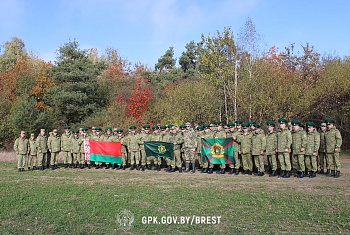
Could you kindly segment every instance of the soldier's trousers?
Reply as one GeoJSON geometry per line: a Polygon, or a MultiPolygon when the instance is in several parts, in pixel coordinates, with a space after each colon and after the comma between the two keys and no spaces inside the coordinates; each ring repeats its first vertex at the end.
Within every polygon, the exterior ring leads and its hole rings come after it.
{"type": "Polygon", "coordinates": [[[19,154],[17,155],[18,161],[18,165],[17,163],[18,168],[24,168],[26,164],[26,154],[19,154]]]}
{"type": "Polygon", "coordinates": [[[239,158],[238,154],[235,150],[234,154],[235,162],[234,166],[233,164],[230,164],[229,167],[231,168],[235,168],[237,171],[241,166],[241,158],[239,158]]]}
{"type": "Polygon", "coordinates": [[[131,160],[130,162],[132,165],[137,164],[139,164],[140,159],[139,155],[139,151],[131,151],[130,153],[129,151],[130,160],[131,160]]]}
{"type": "Polygon", "coordinates": [[[336,153],[327,153],[327,158],[328,166],[330,170],[340,171],[340,153],[338,152],[336,153]]]}
{"type": "Polygon", "coordinates": [[[317,172],[317,156],[311,155],[305,155],[305,167],[309,169],[310,171],[317,172]]]}
{"type": "Polygon", "coordinates": [[[277,165],[276,154],[271,154],[273,155],[267,155],[268,160],[271,168],[271,170],[276,171],[277,169],[277,165]]]}
{"type": "Polygon", "coordinates": [[[51,166],[59,164],[58,163],[58,158],[59,152],[51,152],[50,164],[51,166]]]}
{"type": "Polygon", "coordinates": [[[278,155],[278,160],[280,164],[282,172],[283,171],[290,171],[291,169],[290,153],[288,152],[279,152],[278,155]]]}
{"type": "Polygon", "coordinates": [[[197,153],[197,157],[200,168],[201,166],[202,168],[203,164],[201,153],[197,153]]]}
{"type": "Polygon", "coordinates": [[[195,154],[196,154],[193,150],[193,148],[184,148],[184,153],[185,161],[188,162],[194,162],[195,160],[195,154]]]}
{"type": "Polygon", "coordinates": [[[140,149],[141,147],[141,157],[140,155],[141,165],[144,166],[145,166],[147,162],[147,158],[146,153],[143,146],[141,145],[140,149]]]}
{"type": "Polygon", "coordinates": [[[252,171],[253,169],[253,164],[252,157],[251,153],[242,153],[241,156],[242,154],[242,158],[243,168],[244,170],[248,170],[252,171]]]}
{"type": "Polygon", "coordinates": [[[81,153],[72,153],[72,159],[73,159],[72,163],[75,164],[79,163],[79,154],[81,153]]]}
{"type": "Polygon", "coordinates": [[[162,163],[162,157],[154,157],[154,165],[161,165],[162,163]]]}
{"type": "Polygon", "coordinates": [[[81,153],[81,151],[78,156],[79,156],[78,159],[79,164],[85,164],[85,153],[81,153]]]}
{"type": "Polygon", "coordinates": [[[328,164],[326,157],[326,153],[324,152],[319,152],[318,155],[318,166],[320,170],[323,169],[329,169],[328,164]],[[325,166],[326,163],[326,168],[325,166]]]}
{"type": "Polygon", "coordinates": [[[171,167],[174,168],[175,168],[176,165],[178,168],[182,167],[181,154],[180,150],[174,150],[174,158],[175,159],[171,160],[171,167]]]}
{"type": "Polygon", "coordinates": [[[253,155],[255,165],[257,168],[259,172],[263,172],[265,171],[264,166],[264,155],[253,155]]]}
{"type": "Polygon", "coordinates": [[[27,163],[28,167],[36,167],[37,155],[29,155],[28,158],[28,165],[27,163]]]}
{"type": "Polygon", "coordinates": [[[37,166],[39,167],[46,166],[47,164],[47,152],[40,152],[39,154],[38,152],[38,157],[37,161],[38,159],[37,166]]]}
{"type": "Polygon", "coordinates": [[[63,154],[63,160],[64,164],[72,164],[72,156],[71,152],[64,151],[63,154]]]}
{"type": "Polygon", "coordinates": [[[296,170],[300,172],[304,172],[305,170],[305,155],[303,154],[295,154],[294,157],[296,161],[296,170]]]}

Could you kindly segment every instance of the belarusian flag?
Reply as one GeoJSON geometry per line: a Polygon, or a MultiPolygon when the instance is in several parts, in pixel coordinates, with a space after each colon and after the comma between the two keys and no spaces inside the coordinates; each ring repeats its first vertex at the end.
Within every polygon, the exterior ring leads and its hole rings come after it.
{"type": "Polygon", "coordinates": [[[234,141],[232,137],[228,138],[202,138],[201,145],[201,153],[203,162],[208,162],[211,164],[233,164],[235,163],[234,152],[234,144],[233,146],[234,141]]]}
{"type": "Polygon", "coordinates": [[[93,161],[102,162],[113,163],[122,164],[122,161],[121,142],[105,142],[101,141],[89,140],[90,144],[90,160],[93,161]]]}
{"type": "Polygon", "coordinates": [[[148,142],[144,142],[144,148],[147,156],[162,157],[168,158],[172,160],[174,159],[174,144],[172,143],[163,142],[155,141],[146,141],[148,142]]]}

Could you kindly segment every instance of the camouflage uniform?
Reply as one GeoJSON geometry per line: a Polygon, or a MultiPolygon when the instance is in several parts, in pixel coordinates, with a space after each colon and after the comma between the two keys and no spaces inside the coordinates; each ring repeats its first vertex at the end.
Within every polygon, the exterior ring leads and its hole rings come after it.
{"type": "Polygon", "coordinates": [[[292,136],[290,130],[286,127],[282,129],[280,128],[277,132],[277,148],[278,160],[280,164],[281,168],[281,177],[284,177],[286,173],[288,178],[290,175],[291,167],[290,154],[290,150],[292,142],[292,136]]]}
{"type": "Polygon", "coordinates": [[[141,166],[143,170],[147,163],[147,165],[148,169],[151,170],[151,163],[150,158],[147,158],[146,153],[144,147],[144,142],[150,141],[151,139],[150,126],[148,125],[144,125],[143,127],[144,131],[143,132],[139,134],[139,147],[141,151],[141,166]],[[147,161],[148,160],[150,161],[147,161]]]}
{"type": "Polygon", "coordinates": [[[266,135],[266,153],[269,164],[271,168],[271,176],[274,176],[277,169],[276,151],[277,147],[277,135],[275,131],[273,130],[272,132],[268,131],[266,135]]]}
{"type": "Polygon", "coordinates": [[[115,131],[116,135],[114,137],[114,141],[119,142],[121,142],[122,158],[122,165],[118,166],[120,167],[116,170],[121,169],[125,170],[127,162],[127,151],[126,144],[127,144],[125,140],[126,140],[123,134],[123,130],[121,129],[116,129],[115,131]]]}
{"type": "Polygon", "coordinates": [[[186,167],[185,172],[188,172],[190,167],[190,163],[192,163],[192,170],[194,173],[195,169],[195,150],[197,146],[197,139],[196,134],[192,128],[187,128],[185,132],[183,133],[183,137],[184,141],[183,146],[185,161],[186,167]]]}
{"type": "Polygon", "coordinates": [[[43,170],[46,165],[48,164],[47,161],[47,154],[48,150],[47,143],[47,137],[45,134],[45,130],[43,129],[41,129],[41,135],[40,133],[36,139],[36,142],[38,146],[38,159],[37,166],[40,167],[40,170],[43,170]]]}
{"type": "Polygon", "coordinates": [[[136,127],[135,126],[131,126],[130,129],[132,130],[130,134],[129,132],[128,138],[126,139],[126,143],[128,150],[129,155],[131,162],[131,166],[130,170],[136,169],[139,170],[140,157],[139,156],[139,136],[135,132],[136,127]]]}
{"type": "Polygon", "coordinates": [[[318,155],[318,167],[320,171],[321,175],[322,174],[324,173],[324,169],[330,169],[328,166],[326,158],[325,145],[325,137],[326,127],[326,123],[322,123],[321,126],[320,133],[319,131],[320,137],[320,145],[318,155]],[[324,130],[322,130],[322,125],[323,127],[324,130]]]}
{"type": "Polygon", "coordinates": [[[80,158],[81,152],[81,146],[83,143],[83,142],[82,138],[78,135],[77,131],[73,136],[71,140],[71,152],[73,156],[73,163],[75,168],[79,167],[78,166],[78,164],[82,164],[85,162],[81,162],[81,156],[80,158]]]}
{"type": "MultiPolygon", "coordinates": [[[[214,134],[214,138],[226,138],[226,133],[225,131],[221,129],[221,126],[217,126],[217,128],[214,134]]],[[[226,164],[221,164],[220,167],[221,170],[216,173],[224,174],[225,172],[226,164]]],[[[211,166],[208,167],[210,168],[214,167],[212,166],[214,165],[210,164],[211,166]]]]}
{"type": "Polygon", "coordinates": [[[47,145],[48,145],[49,151],[51,154],[50,164],[52,168],[53,171],[58,164],[58,156],[61,149],[61,139],[59,135],[57,135],[57,129],[52,132],[56,133],[56,135],[54,135],[54,134],[49,137],[47,145]]]}
{"type": "MultiPolygon", "coordinates": [[[[304,155],[305,157],[305,151],[307,140],[306,132],[304,131],[299,127],[299,129],[298,130],[294,130],[292,134],[292,150],[294,158],[296,161],[296,168],[298,176],[298,177],[302,177],[304,176],[305,168],[305,160],[304,155]]],[[[298,124],[294,124],[294,126],[296,125],[300,125],[298,124]]]]}
{"type": "MultiPolygon", "coordinates": [[[[159,127],[154,126],[153,129],[153,130],[157,130],[157,132],[153,132],[151,137],[151,141],[162,141],[162,137],[158,131],[159,130],[159,127]],[[158,128],[158,129],[154,129],[157,128],[158,128]]],[[[160,170],[160,168],[162,161],[161,163],[161,158],[156,157],[152,156],[151,158],[150,156],[150,159],[147,159],[147,162],[151,161],[152,157],[153,159],[155,167],[155,170],[160,170]]]]}
{"type": "MultiPolygon", "coordinates": [[[[328,167],[327,172],[329,176],[333,176],[338,177],[340,176],[340,166],[341,168],[340,161],[340,148],[342,144],[342,137],[340,132],[335,126],[329,127],[328,125],[328,128],[325,134],[325,139],[328,167]],[[331,170],[331,172],[328,171],[331,170]]],[[[329,122],[326,121],[327,124],[331,123],[331,124],[335,122],[329,122]]]]}
{"type": "MultiPolygon", "coordinates": [[[[71,151],[71,141],[72,135],[70,131],[68,131],[63,134],[62,133],[61,140],[61,146],[63,153],[63,162],[65,165],[65,167],[68,167],[68,164],[71,168],[72,166],[72,160],[73,162],[71,151]]],[[[66,129],[67,131],[67,128],[66,129]]]]}
{"type": "Polygon", "coordinates": [[[86,161],[85,158],[86,160],[85,153],[85,140],[88,140],[89,138],[88,134],[86,133],[87,129],[85,128],[83,128],[83,132],[80,137],[82,141],[82,143],[80,147],[80,161],[79,159],[80,167],[83,168],[84,168],[85,162],[85,160],[88,167],[89,169],[90,167],[90,161],[86,161]]]}
{"type": "Polygon", "coordinates": [[[252,133],[250,132],[247,133],[243,132],[243,134],[239,135],[237,141],[240,145],[240,151],[242,158],[244,174],[252,174],[253,166],[252,157],[251,152],[252,154],[252,133]]]}
{"type": "Polygon", "coordinates": [[[305,153],[305,161],[306,169],[307,167],[310,171],[310,177],[314,177],[316,176],[317,168],[317,154],[319,149],[320,143],[320,135],[315,128],[311,133],[310,129],[309,132],[307,134],[307,141],[305,153]]]}
{"type": "MultiPolygon", "coordinates": [[[[175,167],[178,167],[179,172],[182,172],[182,166],[181,155],[180,148],[181,150],[181,145],[183,142],[183,138],[182,133],[178,132],[174,133],[170,133],[169,137],[169,141],[170,143],[174,143],[174,158],[171,162],[171,172],[173,172],[175,171],[175,167]]],[[[172,127],[172,130],[176,130],[176,127],[172,127]]]]}
{"type": "Polygon", "coordinates": [[[253,133],[252,140],[252,155],[254,159],[255,166],[257,167],[258,171],[258,176],[263,176],[264,174],[264,153],[266,149],[266,138],[263,130],[257,125],[254,127],[261,130],[258,133],[257,130],[253,133]]]}
{"type": "Polygon", "coordinates": [[[35,138],[34,140],[34,134],[31,134],[31,137],[33,137],[29,139],[29,148],[28,165],[28,169],[29,171],[32,166],[32,168],[34,171],[36,168],[37,154],[38,148],[35,138]]]}
{"type": "MultiPolygon", "coordinates": [[[[210,127],[206,125],[203,134],[202,138],[206,139],[207,138],[213,138],[214,133],[208,128],[210,127]]],[[[209,165],[209,164],[206,160],[204,163],[203,161],[203,168],[202,172],[205,173],[209,172],[207,170],[207,169],[209,165]]],[[[210,171],[212,173],[213,166],[214,165],[210,164],[210,171]]]]}
{"type": "Polygon", "coordinates": [[[20,137],[16,139],[13,147],[15,152],[16,152],[18,158],[18,162],[17,165],[19,171],[24,171],[24,169],[26,162],[26,157],[29,152],[29,142],[27,138],[25,138],[25,133],[23,130],[20,137]]]}

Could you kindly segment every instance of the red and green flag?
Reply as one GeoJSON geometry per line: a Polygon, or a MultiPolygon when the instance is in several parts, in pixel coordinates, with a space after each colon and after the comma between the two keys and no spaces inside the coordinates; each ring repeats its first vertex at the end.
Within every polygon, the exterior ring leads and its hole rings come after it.
{"type": "Polygon", "coordinates": [[[202,138],[201,141],[201,153],[203,162],[208,162],[211,164],[233,164],[235,163],[234,152],[234,144],[233,146],[234,141],[232,137],[228,138],[202,138]]]}
{"type": "Polygon", "coordinates": [[[172,160],[174,159],[174,145],[173,143],[154,141],[146,141],[148,142],[144,142],[144,149],[146,153],[147,156],[161,157],[168,158],[172,160]]]}
{"type": "Polygon", "coordinates": [[[121,142],[105,142],[101,141],[89,140],[90,146],[90,159],[91,161],[102,162],[113,163],[122,164],[122,159],[121,142]]]}

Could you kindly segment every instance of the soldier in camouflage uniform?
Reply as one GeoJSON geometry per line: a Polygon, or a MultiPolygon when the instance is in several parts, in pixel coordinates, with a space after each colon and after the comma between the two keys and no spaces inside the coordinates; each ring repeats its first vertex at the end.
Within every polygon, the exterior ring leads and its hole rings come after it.
{"type": "Polygon", "coordinates": [[[122,164],[117,167],[116,170],[123,169],[121,170],[125,170],[126,169],[127,159],[127,150],[126,145],[127,145],[123,130],[119,128],[115,129],[114,130],[114,141],[119,142],[121,142],[121,146],[122,160],[122,164]]]}
{"type": "MultiPolygon", "coordinates": [[[[162,142],[166,142],[168,143],[170,142],[169,138],[170,136],[168,132],[167,131],[167,127],[165,125],[161,125],[160,128],[160,132],[161,140],[162,142]]],[[[167,166],[166,172],[167,171],[168,173],[171,169],[171,160],[168,158],[164,159],[162,158],[164,157],[160,158],[162,162],[166,161],[165,162],[167,166]]]]}
{"type": "MultiPolygon", "coordinates": [[[[213,138],[213,133],[210,129],[210,125],[208,124],[204,124],[203,127],[204,127],[204,131],[202,135],[202,138],[206,139],[207,138],[213,138]]],[[[213,172],[213,165],[211,165],[211,169],[210,167],[208,172],[208,168],[209,164],[206,160],[204,163],[203,161],[203,167],[201,173],[205,173],[212,174],[213,172]]]]}
{"type": "MultiPolygon", "coordinates": [[[[94,132],[96,133],[94,134],[89,138],[92,140],[103,141],[104,138],[102,134],[102,129],[99,127],[95,127],[94,132]]],[[[99,169],[102,168],[102,163],[100,162],[95,161],[95,169],[99,169]]]]}
{"type": "Polygon", "coordinates": [[[51,135],[48,139],[48,143],[47,143],[49,151],[51,155],[50,163],[51,167],[51,170],[55,170],[57,168],[58,162],[58,157],[61,147],[61,139],[59,135],[57,133],[57,129],[54,129],[52,132],[52,137],[51,135]]]}
{"type": "Polygon", "coordinates": [[[309,175],[306,175],[312,178],[316,177],[317,167],[317,156],[319,148],[320,142],[320,135],[315,128],[315,124],[312,122],[307,122],[306,125],[308,130],[307,135],[307,141],[305,153],[305,162],[306,168],[310,170],[309,175]]]}
{"type": "MultiPolygon", "coordinates": [[[[153,131],[150,142],[151,141],[162,141],[162,138],[159,132],[159,125],[155,125],[152,127],[153,131]]],[[[149,157],[148,157],[147,162],[150,162],[152,158],[154,162],[154,170],[156,170],[160,171],[161,169],[161,158],[155,157],[156,156],[151,156],[149,157]]]]}
{"type": "Polygon", "coordinates": [[[264,133],[259,124],[255,123],[254,126],[255,129],[252,138],[252,155],[256,166],[258,171],[257,176],[263,176],[264,174],[264,155],[266,148],[266,138],[264,133]]]}
{"type": "Polygon", "coordinates": [[[297,120],[293,120],[292,123],[293,127],[292,138],[292,150],[294,158],[296,162],[296,168],[297,172],[296,175],[299,179],[304,177],[305,169],[305,150],[307,142],[307,139],[306,132],[300,127],[301,123],[297,120]]]}
{"type": "Polygon", "coordinates": [[[231,122],[230,122],[227,124],[229,128],[229,132],[227,133],[226,134],[227,137],[232,137],[234,141],[234,152],[235,164],[230,164],[229,166],[230,170],[229,174],[233,174],[237,175],[239,174],[239,170],[241,163],[240,159],[241,160],[238,156],[238,154],[240,146],[237,141],[238,135],[239,135],[242,133],[235,128],[235,124],[231,122]]]}
{"type": "Polygon", "coordinates": [[[26,164],[26,157],[29,152],[29,142],[27,138],[26,139],[26,135],[25,131],[21,131],[20,133],[20,137],[19,137],[15,140],[14,147],[13,147],[15,152],[16,152],[18,160],[18,165],[17,163],[18,171],[20,172],[25,171],[24,168],[26,164]]]}
{"type": "Polygon", "coordinates": [[[327,125],[327,130],[325,134],[325,141],[326,147],[325,149],[327,156],[328,167],[327,172],[327,176],[334,176],[335,178],[339,178],[340,176],[340,150],[342,143],[342,137],[340,132],[334,125],[334,120],[330,119],[328,119],[325,121],[327,125]]]}
{"type": "Polygon", "coordinates": [[[40,132],[40,133],[36,139],[36,142],[38,146],[38,161],[37,166],[38,166],[40,170],[44,170],[44,168],[47,164],[47,154],[48,150],[47,143],[47,137],[45,134],[45,129],[41,129],[40,132]]]}
{"type": "MultiPolygon", "coordinates": [[[[243,134],[243,130],[242,126],[243,122],[240,120],[236,120],[235,123],[236,128],[235,129],[235,133],[238,137],[238,135],[242,135],[243,134]]],[[[237,159],[238,159],[237,163],[239,168],[243,170],[243,166],[242,157],[240,153],[239,152],[240,147],[240,143],[237,142],[238,147],[237,150],[238,155],[237,159]]],[[[238,166],[235,166],[236,170],[237,169],[236,167],[238,166]]]]}
{"type": "Polygon", "coordinates": [[[32,167],[32,170],[36,170],[37,153],[38,147],[36,143],[35,137],[34,133],[31,133],[29,141],[29,148],[28,165],[28,170],[31,170],[32,167]]]}
{"type": "Polygon", "coordinates": [[[276,176],[277,164],[276,156],[277,142],[277,135],[274,129],[275,127],[275,123],[272,121],[267,121],[267,125],[266,144],[266,153],[269,164],[271,168],[271,173],[270,175],[271,177],[276,176]]]}
{"type": "MultiPolygon", "coordinates": [[[[105,132],[102,136],[102,140],[106,142],[113,142],[115,138],[112,132],[112,127],[108,126],[105,128],[105,132]]],[[[105,169],[109,169],[112,164],[112,169],[115,169],[115,164],[113,163],[105,163],[106,165],[105,169]]]]}
{"type": "Polygon", "coordinates": [[[325,173],[324,169],[329,169],[328,165],[327,165],[325,147],[325,133],[327,129],[327,127],[326,123],[321,123],[320,132],[319,131],[320,137],[320,145],[318,155],[318,162],[319,174],[323,174],[325,173]],[[326,163],[326,167],[325,165],[326,163]]]}
{"type": "Polygon", "coordinates": [[[290,177],[291,165],[290,157],[289,155],[292,142],[292,137],[291,133],[287,127],[286,128],[287,120],[283,118],[279,118],[278,121],[280,125],[280,129],[277,132],[277,147],[276,151],[278,155],[278,160],[280,164],[281,168],[281,172],[280,176],[285,178],[289,178],[290,177]]]}
{"type": "Polygon", "coordinates": [[[78,168],[78,164],[80,163],[79,169],[80,168],[82,168],[80,160],[80,152],[81,146],[83,143],[82,138],[80,138],[78,130],[73,130],[73,136],[71,140],[71,152],[73,156],[73,160],[74,168],[78,168]]]}
{"type": "MultiPolygon", "coordinates": [[[[223,129],[221,124],[222,123],[218,121],[214,123],[216,125],[216,129],[214,134],[214,138],[226,138],[226,133],[223,129]]],[[[225,174],[225,172],[226,164],[221,164],[220,166],[220,170],[219,170],[215,173],[220,174],[225,174]]]]}
{"type": "Polygon", "coordinates": [[[200,168],[202,169],[203,167],[203,161],[201,153],[201,140],[203,137],[204,131],[204,127],[202,126],[197,126],[196,131],[197,129],[197,146],[196,150],[197,156],[199,167],[200,168]]]}
{"type": "Polygon", "coordinates": [[[65,129],[65,133],[61,135],[61,150],[63,153],[63,160],[66,168],[70,167],[71,168],[73,167],[72,162],[71,145],[71,141],[72,135],[70,130],[70,126],[65,126],[64,129],[65,129]]]}
{"type": "Polygon", "coordinates": [[[144,171],[147,164],[147,169],[150,170],[151,170],[151,162],[147,163],[147,156],[144,148],[144,142],[150,141],[151,137],[150,129],[150,125],[147,124],[143,126],[143,132],[140,133],[139,136],[138,142],[140,151],[141,153],[141,170],[144,171]]]}
{"type": "Polygon", "coordinates": [[[242,158],[244,174],[252,175],[253,166],[252,157],[251,152],[252,154],[252,134],[249,129],[249,125],[248,123],[244,123],[242,124],[243,130],[243,134],[238,136],[237,141],[240,145],[240,149],[239,154],[241,154],[242,158]]]}
{"type": "Polygon", "coordinates": [[[172,126],[170,129],[169,142],[174,144],[174,158],[171,162],[171,170],[168,172],[175,172],[177,166],[179,172],[182,173],[182,166],[181,155],[180,148],[181,150],[181,145],[183,142],[183,138],[182,133],[178,132],[177,133],[177,128],[176,126],[172,126]]]}
{"type": "Polygon", "coordinates": [[[185,167],[185,172],[189,172],[190,170],[190,163],[192,163],[192,172],[195,173],[195,154],[197,145],[197,141],[196,134],[192,128],[191,125],[191,123],[187,122],[186,125],[186,130],[187,131],[183,132],[184,145],[183,143],[185,161],[186,169],[185,167]]]}
{"type": "Polygon", "coordinates": [[[130,129],[129,127],[130,132],[126,140],[126,144],[128,149],[129,156],[131,161],[131,166],[130,170],[134,170],[135,168],[138,170],[140,169],[139,166],[140,159],[139,154],[139,137],[137,133],[136,132],[136,126],[130,126],[130,129]]]}

